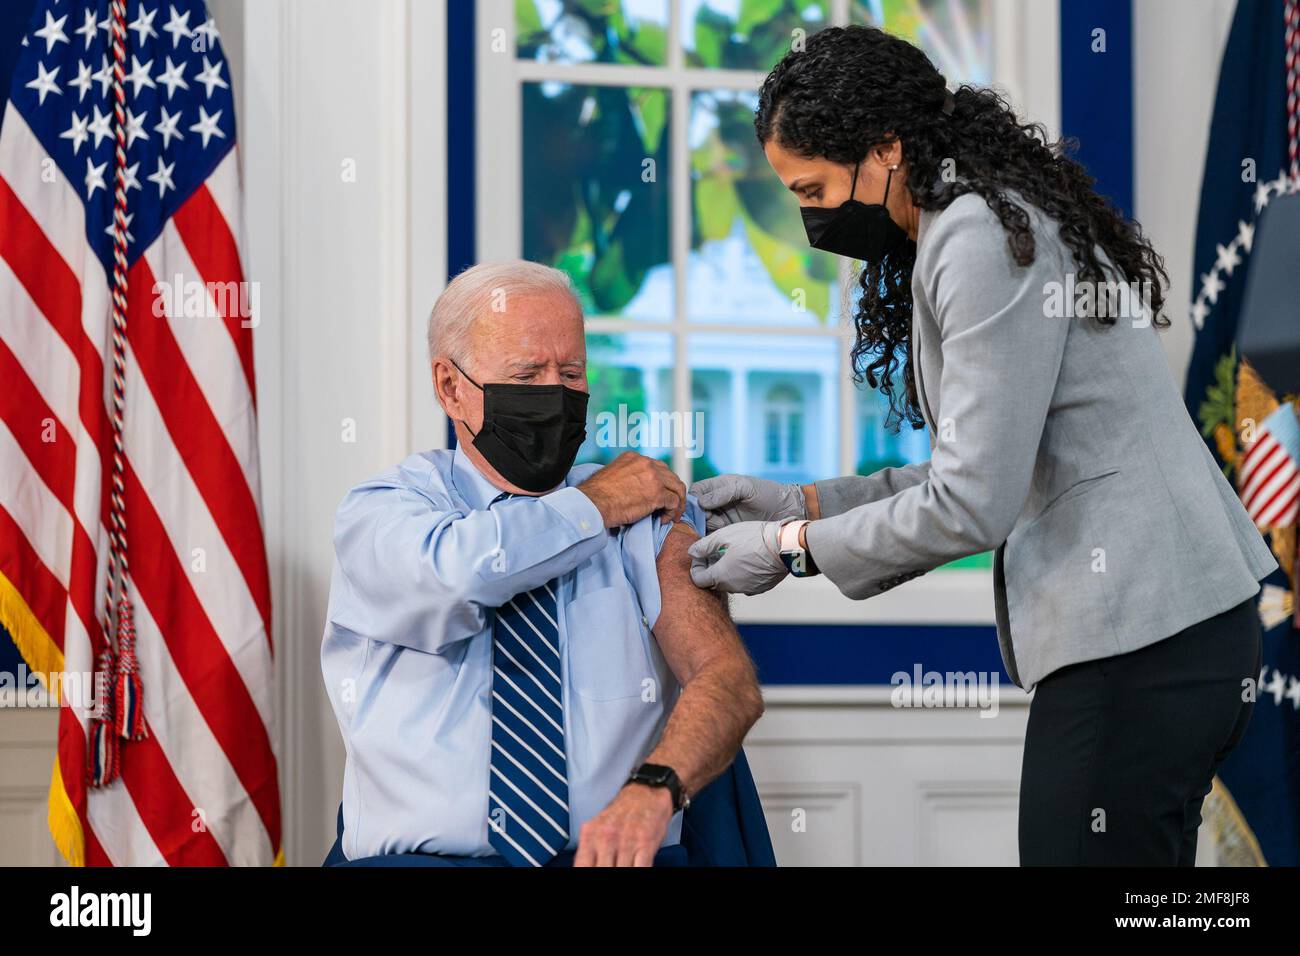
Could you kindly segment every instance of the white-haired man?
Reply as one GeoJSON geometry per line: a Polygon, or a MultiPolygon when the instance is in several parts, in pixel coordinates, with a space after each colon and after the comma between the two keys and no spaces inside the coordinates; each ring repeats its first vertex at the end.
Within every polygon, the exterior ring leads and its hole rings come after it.
{"type": "Polygon", "coordinates": [[[719,597],[693,587],[687,550],[703,528],[700,508],[665,464],[628,451],[606,466],[571,466],[585,434],[586,352],[581,308],[564,273],[528,262],[477,265],[453,279],[437,302],[429,320],[429,350],[437,399],[455,426],[457,448],[420,453],[350,491],[339,508],[334,535],[336,558],[321,659],[325,682],[346,746],[342,849],[347,858],[419,853],[432,862],[526,865],[682,865],[680,810],[701,787],[727,768],[763,707],[753,668],[719,597]]]}

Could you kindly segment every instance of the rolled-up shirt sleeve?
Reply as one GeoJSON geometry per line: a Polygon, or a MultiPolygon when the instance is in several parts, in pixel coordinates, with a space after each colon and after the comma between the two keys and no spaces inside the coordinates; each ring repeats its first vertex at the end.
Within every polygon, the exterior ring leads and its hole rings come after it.
{"type": "Polygon", "coordinates": [[[483,631],[487,613],[512,598],[571,570],[603,547],[607,533],[599,511],[580,489],[570,486],[541,497],[519,497],[498,502],[484,510],[459,509],[441,495],[428,495],[408,485],[380,479],[362,484],[347,494],[337,512],[334,530],[335,564],[328,616],[329,626],[360,637],[434,653],[483,631]]]}
{"type": "MultiPolygon", "coordinates": [[[[672,522],[665,521],[656,513],[620,530],[620,551],[626,576],[637,596],[647,626],[652,629],[662,609],[662,595],[658,577],[657,558],[672,528],[672,522]]],[[[705,514],[696,497],[688,494],[683,515],[680,520],[701,536],[705,533],[705,514]]]]}

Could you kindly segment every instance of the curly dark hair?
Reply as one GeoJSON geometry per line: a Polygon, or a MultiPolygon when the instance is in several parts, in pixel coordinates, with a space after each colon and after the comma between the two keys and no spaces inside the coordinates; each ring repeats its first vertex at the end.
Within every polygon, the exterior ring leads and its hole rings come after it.
{"type": "MultiPolygon", "coordinates": [[[[944,112],[949,96],[944,78],[920,49],[875,27],[830,27],[808,38],[804,49],[789,51],[764,80],[754,119],[760,145],[771,141],[799,155],[854,166],[875,146],[900,141],[912,201],[923,210],[941,210],[962,195],[973,191],[983,197],[1006,231],[1009,249],[1018,265],[1029,265],[1036,257],[1029,213],[1005,193],[1009,187],[1058,223],[1060,238],[1073,254],[1079,282],[1105,282],[1097,245],[1130,282],[1149,292],[1154,325],[1168,327],[1162,308],[1168,279],[1164,264],[1136,223],[1127,219],[1093,189],[1094,179],[1069,155],[1078,145],[1070,139],[1051,143],[1041,123],[1020,123],[1008,101],[993,90],[963,84],[952,93],[952,113],[944,112]],[[942,175],[955,167],[959,176],[942,175]]],[[[861,293],[854,319],[857,334],[852,353],[854,380],[882,390],[890,403],[886,425],[896,431],[905,418],[914,428],[923,427],[911,364],[907,361],[912,313],[911,277],[916,255],[915,243],[909,242],[876,265],[866,264],[859,278],[861,293]],[[893,376],[903,366],[905,394],[900,396],[893,376]]],[[[1097,315],[1097,322],[1113,326],[1115,316],[1097,315]]]]}

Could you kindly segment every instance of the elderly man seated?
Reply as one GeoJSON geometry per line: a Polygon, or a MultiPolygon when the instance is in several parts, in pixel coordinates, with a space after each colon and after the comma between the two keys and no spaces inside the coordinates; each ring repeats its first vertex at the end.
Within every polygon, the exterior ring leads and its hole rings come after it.
{"type": "Polygon", "coordinates": [[[584,438],[588,392],[582,310],[564,273],[529,262],[474,266],[447,285],[429,319],[429,349],[437,399],[455,425],[458,448],[420,453],[349,492],[339,508],[334,533],[336,556],[321,658],[325,682],[346,746],[342,849],[348,858],[417,853],[458,863],[526,866],[682,864],[681,810],[701,787],[727,768],[763,707],[753,668],[720,598],[691,584],[687,549],[703,528],[702,513],[676,476],[660,462],[627,451],[606,467],[571,465],[584,438]]]}

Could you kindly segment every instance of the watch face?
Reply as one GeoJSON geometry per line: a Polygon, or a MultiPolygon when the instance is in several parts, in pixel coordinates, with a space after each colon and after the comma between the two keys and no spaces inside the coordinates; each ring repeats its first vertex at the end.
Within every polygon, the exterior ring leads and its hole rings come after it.
{"type": "Polygon", "coordinates": [[[670,779],[672,772],[670,768],[660,765],[646,764],[638,771],[639,775],[654,783],[662,785],[667,783],[670,779]]]}
{"type": "Polygon", "coordinates": [[[796,551],[784,551],[779,554],[788,571],[796,577],[806,576],[808,572],[807,563],[807,552],[804,550],[796,551]]]}

